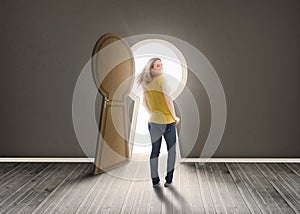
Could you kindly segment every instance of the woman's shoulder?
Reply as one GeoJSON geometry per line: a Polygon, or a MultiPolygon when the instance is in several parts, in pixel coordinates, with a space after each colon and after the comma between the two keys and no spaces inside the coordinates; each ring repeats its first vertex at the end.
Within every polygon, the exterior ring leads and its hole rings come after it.
{"type": "Polygon", "coordinates": [[[153,89],[157,89],[161,88],[163,83],[164,83],[165,79],[166,78],[162,75],[161,75],[154,77],[151,82],[147,85],[147,87],[149,90],[153,89]]]}
{"type": "Polygon", "coordinates": [[[151,81],[154,81],[159,83],[163,83],[165,80],[165,78],[163,74],[160,75],[156,77],[151,81]]]}

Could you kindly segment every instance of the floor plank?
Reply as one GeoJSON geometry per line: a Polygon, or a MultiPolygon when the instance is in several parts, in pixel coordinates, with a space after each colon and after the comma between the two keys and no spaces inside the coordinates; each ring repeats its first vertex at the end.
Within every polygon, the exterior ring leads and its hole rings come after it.
{"type": "Polygon", "coordinates": [[[250,211],[242,197],[235,183],[235,182],[230,174],[230,172],[226,166],[226,165],[222,163],[217,163],[219,164],[214,164],[214,170],[219,173],[219,175],[222,180],[222,182],[221,183],[226,187],[224,191],[227,192],[227,196],[230,197],[234,207],[237,213],[250,213],[250,211]]]}
{"type": "Polygon", "coordinates": [[[140,213],[138,212],[144,213],[148,213],[150,208],[146,206],[142,206],[145,204],[147,205],[149,200],[150,199],[146,200],[146,204],[144,201],[143,202],[144,194],[148,196],[152,188],[150,179],[145,179],[147,180],[139,179],[144,176],[145,172],[144,171],[150,169],[143,168],[144,166],[142,162],[138,160],[136,160],[137,164],[137,168],[136,172],[137,178],[139,180],[133,180],[130,184],[130,186],[124,202],[124,204],[121,210],[121,213],[140,213]],[[143,190],[141,191],[135,191],[137,190],[143,190]]]}
{"type": "Polygon", "coordinates": [[[9,198],[13,198],[12,199],[9,204],[5,209],[1,210],[1,213],[20,213],[23,208],[29,203],[32,202],[32,201],[36,194],[37,194],[46,186],[49,181],[51,177],[55,179],[55,173],[61,168],[59,167],[63,167],[63,164],[58,164],[52,163],[48,165],[41,171],[29,181],[16,191],[12,194],[11,194],[9,198]]]}
{"type": "Polygon", "coordinates": [[[180,193],[178,190],[178,194],[180,194],[180,197],[177,197],[181,199],[179,204],[181,207],[182,214],[183,213],[192,213],[193,211],[191,196],[191,192],[189,186],[188,176],[188,172],[187,165],[191,163],[182,163],[180,166],[180,193]]]}
{"type": "Polygon", "coordinates": [[[300,164],[292,163],[182,163],[175,168],[173,186],[168,188],[163,187],[164,175],[160,175],[162,184],[159,188],[152,188],[151,178],[143,179],[128,179],[120,178],[127,174],[133,177],[141,178],[149,173],[149,166],[137,162],[120,167],[116,173],[108,172],[95,176],[90,175],[94,164],[86,163],[0,163],[0,189],[0,213],[78,213],[191,213],[300,213],[300,164]]]}
{"type": "Polygon", "coordinates": [[[86,169],[90,166],[87,164],[76,164],[75,167],[61,182],[51,193],[33,212],[34,214],[47,213],[51,213],[60,202],[61,200],[64,196],[70,189],[70,187],[74,181],[78,180],[86,171],[86,169]]]}
{"type": "MultiPolygon", "coordinates": [[[[126,204],[124,204],[127,194],[128,196],[129,191],[132,186],[134,182],[130,180],[129,180],[125,177],[121,177],[118,182],[119,186],[118,191],[111,204],[110,209],[110,213],[120,213],[121,209],[122,211],[122,206],[126,204]]],[[[135,161],[133,166],[126,171],[125,174],[135,175],[132,177],[136,177],[138,171],[142,170],[139,166],[139,162],[137,162],[135,161]]]]}
{"type": "Polygon", "coordinates": [[[206,178],[210,192],[210,194],[212,197],[215,209],[217,213],[226,213],[226,206],[224,203],[224,201],[217,185],[215,176],[211,167],[211,163],[206,163],[203,167],[206,178]]]}
{"type": "Polygon", "coordinates": [[[0,188],[2,188],[5,186],[7,186],[7,187],[4,188],[10,188],[7,185],[8,184],[10,184],[16,180],[21,179],[20,176],[21,174],[22,176],[27,174],[30,173],[31,169],[32,171],[36,165],[40,165],[40,163],[34,163],[36,164],[28,163],[24,163],[18,165],[14,168],[10,170],[8,170],[2,175],[1,175],[0,179],[1,183],[0,184],[0,188]]]}
{"type": "Polygon", "coordinates": [[[178,166],[176,162],[176,167],[174,173],[173,183],[174,185],[173,187],[169,189],[172,193],[173,195],[173,203],[175,203],[178,205],[174,206],[173,205],[173,210],[172,210],[174,214],[182,213],[181,207],[180,204],[181,201],[185,200],[180,192],[181,193],[180,176],[182,171],[181,168],[182,168],[180,164],[178,166]]]}
{"type": "Polygon", "coordinates": [[[203,197],[202,196],[203,206],[205,213],[216,213],[216,210],[214,205],[213,200],[208,183],[204,170],[204,165],[201,163],[195,163],[197,178],[197,179],[199,183],[200,192],[203,197]]]}
{"type": "MultiPolygon", "coordinates": [[[[134,192],[139,192],[137,193],[133,203],[132,208],[130,213],[135,213],[133,214],[142,213],[150,213],[150,205],[152,205],[148,202],[152,200],[153,189],[152,184],[150,179],[147,179],[142,182],[143,184],[141,188],[142,191],[135,191],[137,190],[139,186],[138,185],[136,189],[133,189],[134,192]],[[137,195],[138,194],[140,195],[137,195]]],[[[141,185],[141,181],[137,182],[141,185]]],[[[124,213],[126,213],[125,211],[124,213]]]]}
{"type": "Polygon", "coordinates": [[[205,212],[203,204],[203,200],[202,198],[206,196],[202,196],[201,193],[199,183],[197,177],[195,163],[188,163],[187,165],[186,163],[187,172],[187,176],[188,176],[187,180],[190,191],[191,197],[191,201],[193,212],[194,213],[203,213],[205,212]]]}
{"type": "MultiPolygon", "coordinates": [[[[34,188],[34,191],[30,194],[28,196],[22,203],[19,207],[23,207],[20,211],[20,213],[30,213],[38,207],[42,202],[46,201],[45,199],[57,188],[72,171],[76,168],[77,164],[54,164],[58,166],[56,171],[48,177],[46,181],[44,181],[34,188]]],[[[60,191],[60,188],[56,189],[60,191]]]]}
{"type": "Polygon", "coordinates": [[[259,197],[264,200],[263,201],[265,206],[263,207],[267,208],[271,213],[277,212],[275,213],[294,213],[291,209],[282,198],[281,196],[265,177],[261,173],[258,169],[255,164],[247,164],[243,163],[245,164],[236,164],[238,168],[240,168],[247,177],[251,182],[254,187],[255,191],[257,192],[259,197]]]}
{"type": "Polygon", "coordinates": [[[77,209],[78,204],[82,204],[81,203],[87,195],[92,186],[94,186],[97,180],[97,177],[93,176],[90,172],[92,171],[93,165],[89,165],[85,171],[83,171],[83,176],[81,176],[73,182],[69,189],[69,190],[60,201],[53,211],[51,212],[60,213],[65,213],[69,212],[70,213],[74,213],[77,209]]]}
{"type": "Polygon", "coordinates": [[[30,164],[26,165],[22,168],[14,173],[17,173],[17,175],[9,180],[8,180],[1,185],[0,192],[1,192],[0,199],[0,210],[4,212],[5,208],[10,206],[10,205],[16,198],[20,197],[20,193],[25,189],[27,185],[31,183],[35,177],[35,176],[40,175],[38,174],[49,166],[49,164],[47,163],[39,163],[37,164],[30,164]]]}
{"type": "MultiPolygon", "coordinates": [[[[102,204],[105,200],[107,196],[107,195],[111,194],[110,190],[116,188],[113,188],[113,185],[116,180],[116,177],[112,176],[108,174],[109,178],[107,182],[102,186],[101,187],[100,189],[94,191],[97,191],[97,193],[95,197],[92,201],[89,207],[86,212],[91,214],[93,213],[97,213],[101,211],[101,208],[102,204]]],[[[102,174],[98,176],[103,176],[102,174]]]]}
{"type": "Polygon", "coordinates": [[[228,169],[232,178],[233,178],[234,182],[238,189],[240,194],[251,213],[262,213],[256,201],[253,197],[248,185],[243,180],[243,178],[238,171],[234,166],[232,163],[226,163],[226,166],[228,169]]]}
{"type": "Polygon", "coordinates": [[[288,163],[284,164],[291,169],[296,175],[300,176],[300,164],[292,163],[286,164],[288,163]]]}
{"type": "Polygon", "coordinates": [[[89,208],[96,197],[97,194],[102,191],[103,188],[108,182],[112,177],[112,176],[106,173],[102,173],[102,174],[95,176],[94,176],[96,180],[95,184],[92,186],[82,202],[80,203],[75,212],[77,214],[81,214],[86,213],[86,212],[89,208]]]}
{"type": "Polygon", "coordinates": [[[268,178],[269,181],[272,185],[283,198],[285,201],[296,213],[300,213],[300,203],[299,205],[300,199],[299,194],[285,181],[286,177],[283,177],[280,172],[272,167],[270,163],[267,167],[266,164],[256,164],[257,166],[265,177],[268,178]]]}
{"type": "Polygon", "coordinates": [[[0,181],[1,183],[1,178],[4,177],[5,177],[6,173],[9,174],[10,174],[12,170],[15,170],[23,165],[23,163],[13,163],[7,162],[9,163],[1,163],[0,166],[0,181]]]}

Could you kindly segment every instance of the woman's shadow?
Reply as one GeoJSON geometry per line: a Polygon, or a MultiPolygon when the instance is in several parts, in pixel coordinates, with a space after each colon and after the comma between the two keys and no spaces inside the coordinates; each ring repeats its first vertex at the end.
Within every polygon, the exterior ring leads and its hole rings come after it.
{"type": "Polygon", "coordinates": [[[173,195],[177,202],[175,204],[169,200],[163,192],[163,187],[154,188],[154,192],[159,199],[167,208],[168,213],[172,213],[172,210],[168,210],[168,209],[173,208],[173,211],[179,211],[180,209],[180,205],[182,204],[186,204],[187,202],[185,198],[179,193],[175,186],[171,186],[167,188],[165,188],[166,191],[170,191],[173,195]]]}

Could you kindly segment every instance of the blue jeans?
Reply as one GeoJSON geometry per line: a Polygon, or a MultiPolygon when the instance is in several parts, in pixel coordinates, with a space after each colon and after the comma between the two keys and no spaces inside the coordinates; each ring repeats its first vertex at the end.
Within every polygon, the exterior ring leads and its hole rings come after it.
{"type": "Polygon", "coordinates": [[[148,123],[148,127],[150,134],[152,145],[152,149],[150,157],[150,167],[152,182],[153,184],[157,184],[160,181],[158,173],[158,159],[160,151],[161,145],[162,136],[164,136],[167,146],[168,153],[167,164],[167,174],[165,178],[166,182],[168,183],[172,183],[175,162],[176,156],[176,129],[175,131],[176,126],[176,122],[175,122],[168,124],[160,124],[149,122],[148,123]]]}

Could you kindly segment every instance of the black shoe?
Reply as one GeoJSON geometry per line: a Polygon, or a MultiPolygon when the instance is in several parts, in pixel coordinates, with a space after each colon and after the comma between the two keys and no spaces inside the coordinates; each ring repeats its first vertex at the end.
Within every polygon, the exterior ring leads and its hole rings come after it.
{"type": "Polygon", "coordinates": [[[165,182],[164,185],[164,187],[168,187],[172,186],[172,183],[169,183],[165,182]]]}
{"type": "Polygon", "coordinates": [[[160,186],[160,182],[156,184],[153,184],[153,187],[156,188],[160,186]]]}

